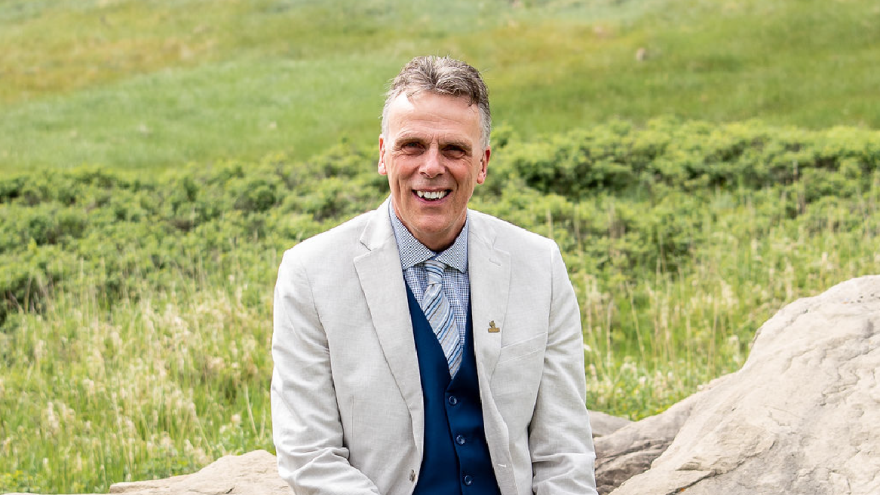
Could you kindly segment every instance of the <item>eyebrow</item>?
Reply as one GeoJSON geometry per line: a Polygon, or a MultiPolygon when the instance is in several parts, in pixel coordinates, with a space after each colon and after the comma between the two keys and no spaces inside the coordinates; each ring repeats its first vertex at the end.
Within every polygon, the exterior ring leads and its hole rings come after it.
{"type": "MultiPolygon", "coordinates": [[[[448,140],[440,140],[439,146],[442,148],[453,146],[461,148],[469,153],[472,151],[473,147],[466,139],[461,139],[453,138],[448,140]]],[[[423,137],[416,134],[405,134],[398,137],[395,141],[395,147],[409,143],[425,143],[429,141],[423,137]]]]}

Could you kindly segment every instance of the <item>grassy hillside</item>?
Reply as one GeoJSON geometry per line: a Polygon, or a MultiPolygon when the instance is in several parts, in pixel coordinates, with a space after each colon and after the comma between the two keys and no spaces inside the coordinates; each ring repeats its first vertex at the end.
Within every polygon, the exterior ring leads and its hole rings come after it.
{"type": "Polygon", "coordinates": [[[38,1],[0,0],[0,172],[35,168],[67,168],[84,164],[149,170],[228,158],[254,159],[278,150],[303,159],[341,141],[374,144],[384,84],[406,60],[417,54],[438,53],[465,58],[483,70],[492,92],[496,123],[506,123],[526,135],[552,133],[621,118],[638,123],[665,113],[720,122],[760,117],[767,122],[821,128],[839,124],[880,127],[880,97],[875,86],[880,77],[880,7],[871,0],[834,1],[792,0],[712,2],[695,0],[593,1],[552,0],[538,1],[433,2],[255,0],[138,2],[132,0],[38,1]]]}

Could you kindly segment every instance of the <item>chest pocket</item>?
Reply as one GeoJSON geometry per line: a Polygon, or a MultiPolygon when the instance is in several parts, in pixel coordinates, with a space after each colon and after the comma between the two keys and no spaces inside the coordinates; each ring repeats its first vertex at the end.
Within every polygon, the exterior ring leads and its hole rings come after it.
{"type": "Polygon", "coordinates": [[[492,377],[492,389],[493,395],[497,401],[512,395],[518,399],[533,398],[529,403],[533,403],[541,376],[543,365],[543,357],[546,344],[546,335],[542,334],[501,348],[501,352],[492,377]]]}

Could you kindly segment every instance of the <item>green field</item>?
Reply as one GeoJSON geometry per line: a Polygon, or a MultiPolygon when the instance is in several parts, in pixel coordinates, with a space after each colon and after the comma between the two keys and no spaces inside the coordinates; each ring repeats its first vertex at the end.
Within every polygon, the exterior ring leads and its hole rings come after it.
{"type": "Polygon", "coordinates": [[[646,0],[431,2],[252,1],[0,0],[0,492],[78,493],[106,491],[111,483],[192,472],[224,454],[272,448],[269,400],[272,284],[283,249],[373,207],[387,195],[386,179],[375,173],[376,139],[385,84],[412,55],[430,53],[460,56],[483,70],[491,91],[496,128],[489,178],[476,192],[472,206],[553,238],[560,245],[582,308],[589,408],[637,419],[657,413],[744,362],[755,330],[784,304],[856,276],[880,272],[880,65],[880,9],[875,2],[646,0]]]}
{"type": "Polygon", "coordinates": [[[312,1],[275,0],[237,1],[42,1],[0,0],[0,172],[88,165],[144,170],[230,158],[256,159],[278,150],[304,159],[339,142],[375,143],[384,84],[415,54],[448,54],[466,59],[483,70],[491,90],[496,124],[507,123],[525,135],[538,135],[601,123],[616,117],[640,123],[664,114],[720,122],[760,117],[769,123],[798,125],[817,129],[839,124],[872,128],[880,127],[880,63],[880,6],[871,0],[825,1],[576,0],[470,2],[312,1]]]}

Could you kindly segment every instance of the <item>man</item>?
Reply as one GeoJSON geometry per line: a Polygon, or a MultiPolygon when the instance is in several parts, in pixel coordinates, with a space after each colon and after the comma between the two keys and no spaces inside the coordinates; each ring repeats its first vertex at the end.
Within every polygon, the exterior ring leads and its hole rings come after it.
{"type": "Polygon", "coordinates": [[[487,90],[476,68],[450,58],[418,57],[405,66],[392,83],[383,112],[378,171],[388,177],[391,195],[378,209],[303,242],[285,253],[276,285],[273,354],[275,365],[271,391],[274,435],[280,473],[297,494],[504,494],[595,494],[593,446],[585,400],[583,349],[578,306],[557,246],[549,240],[467,208],[475,186],[484,182],[490,157],[490,117],[487,90]]]}

